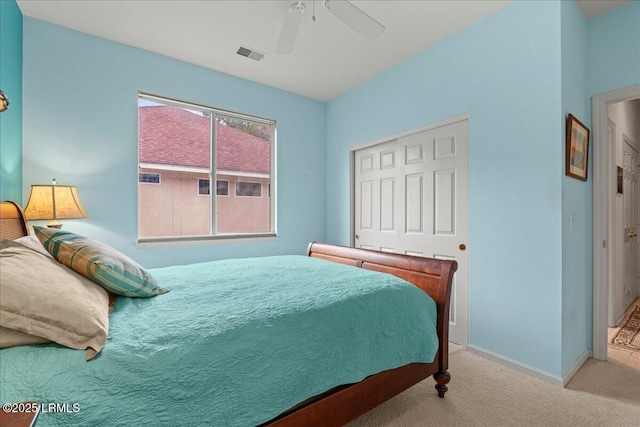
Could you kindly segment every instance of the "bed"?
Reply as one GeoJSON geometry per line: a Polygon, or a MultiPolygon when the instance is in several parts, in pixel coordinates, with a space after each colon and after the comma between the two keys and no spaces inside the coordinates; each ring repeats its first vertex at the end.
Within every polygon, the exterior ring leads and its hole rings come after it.
{"type": "MultiPolygon", "coordinates": [[[[146,299],[118,297],[109,321],[109,338],[97,358],[85,362],[83,353],[52,343],[0,349],[2,403],[29,402],[78,404],[78,412],[40,414],[36,425],[206,425],[341,426],[431,375],[435,378],[438,396],[444,397],[450,377],[448,370],[448,313],[452,277],[458,265],[453,261],[428,259],[311,242],[305,256],[283,256],[221,261],[149,270],[171,292],[146,299]]],[[[3,239],[13,239],[30,233],[18,205],[3,201],[1,208],[0,230],[3,239]]]]}

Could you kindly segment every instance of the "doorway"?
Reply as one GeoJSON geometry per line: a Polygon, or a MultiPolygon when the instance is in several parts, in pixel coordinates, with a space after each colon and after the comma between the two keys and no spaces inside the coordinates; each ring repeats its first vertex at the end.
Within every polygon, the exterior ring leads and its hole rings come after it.
{"type": "Polygon", "coordinates": [[[435,258],[457,260],[458,266],[452,285],[449,334],[450,341],[464,346],[468,344],[468,239],[468,121],[465,117],[437,123],[355,147],[351,149],[352,183],[352,247],[435,258]]]}
{"type": "Polygon", "coordinates": [[[609,297],[609,285],[615,281],[615,275],[625,273],[616,271],[616,227],[615,214],[618,174],[615,147],[608,142],[611,135],[609,120],[609,105],[640,98],[640,84],[629,87],[597,95],[592,98],[593,150],[593,261],[593,358],[600,360],[607,360],[609,297]]]}

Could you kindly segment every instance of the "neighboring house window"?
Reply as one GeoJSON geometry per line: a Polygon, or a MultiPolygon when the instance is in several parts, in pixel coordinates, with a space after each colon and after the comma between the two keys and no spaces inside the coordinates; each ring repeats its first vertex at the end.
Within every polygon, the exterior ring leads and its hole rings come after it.
{"type": "Polygon", "coordinates": [[[236,182],[236,196],[255,197],[261,197],[261,183],[245,182],[236,182]]]}
{"type": "Polygon", "coordinates": [[[210,181],[207,179],[198,179],[198,194],[201,195],[209,195],[210,193],[210,181]]]}
{"type": "Polygon", "coordinates": [[[141,243],[164,241],[275,236],[276,189],[274,180],[275,138],[275,121],[229,112],[206,106],[139,93],[138,100],[138,164],[139,170],[138,201],[138,238],[141,243]],[[211,179],[216,181],[215,195],[228,197],[211,197],[211,179]],[[160,184],[155,186],[141,185],[150,182],[160,184]],[[236,186],[236,193],[230,192],[230,186],[236,186]],[[194,186],[198,186],[198,193],[193,192],[194,186]]]}
{"type": "Polygon", "coordinates": [[[160,184],[160,174],[158,173],[139,173],[139,182],[142,183],[160,184]]]}
{"type": "Polygon", "coordinates": [[[216,183],[217,187],[216,190],[216,194],[219,196],[228,196],[229,192],[229,181],[223,180],[217,180],[216,183]]]}
{"type": "MultiPolygon", "coordinates": [[[[210,195],[210,180],[206,179],[198,179],[198,195],[210,195]]],[[[216,194],[219,196],[228,196],[228,188],[229,182],[224,180],[216,180],[216,194]]]]}

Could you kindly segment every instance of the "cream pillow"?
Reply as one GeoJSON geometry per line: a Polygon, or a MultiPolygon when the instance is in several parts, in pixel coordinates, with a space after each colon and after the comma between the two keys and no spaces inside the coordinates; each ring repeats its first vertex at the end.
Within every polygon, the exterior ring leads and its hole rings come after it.
{"type": "Polygon", "coordinates": [[[51,254],[46,250],[42,244],[35,235],[24,236],[13,240],[22,244],[44,255],[52,258],[51,254]]]}
{"type": "Polygon", "coordinates": [[[33,335],[26,334],[26,333],[2,327],[0,327],[0,348],[5,348],[24,345],[37,344],[50,343],[53,342],[44,338],[33,335]]]}
{"type": "Polygon", "coordinates": [[[56,261],[13,241],[3,240],[0,244],[0,326],[44,338],[74,349],[86,349],[87,360],[95,356],[104,346],[107,338],[108,330],[109,296],[106,290],[56,261]]]}

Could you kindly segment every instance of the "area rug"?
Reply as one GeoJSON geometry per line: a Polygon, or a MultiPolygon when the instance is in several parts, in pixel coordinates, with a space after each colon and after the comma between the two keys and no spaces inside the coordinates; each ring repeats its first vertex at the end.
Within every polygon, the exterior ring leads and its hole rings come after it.
{"type": "Polygon", "coordinates": [[[614,339],[613,343],[629,350],[640,351],[640,307],[639,305],[631,315],[627,323],[620,331],[614,339]]]}

